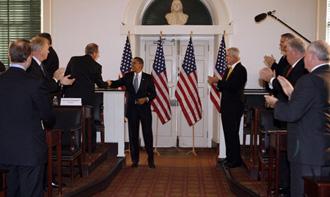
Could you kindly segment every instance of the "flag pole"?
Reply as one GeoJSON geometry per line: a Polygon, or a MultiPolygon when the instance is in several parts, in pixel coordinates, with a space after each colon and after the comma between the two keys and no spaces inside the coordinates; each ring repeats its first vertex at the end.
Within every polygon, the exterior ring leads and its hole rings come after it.
{"type": "Polygon", "coordinates": [[[158,150],[157,151],[158,141],[158,135],[159,125],[159,121],[157,117],[156,119],[156,136],[155,143],[155,147],[153,152],[157,154],[159,157],[160,155],[160,154],[158,150]]]}
{"type": "Polygon", "coordinates": [[[192,153],[194,156],[197,156],[197,154],[195,150],[195,128],[193,124],[192,129],[192,150],[187,153],[188,154],[192,153]]]}

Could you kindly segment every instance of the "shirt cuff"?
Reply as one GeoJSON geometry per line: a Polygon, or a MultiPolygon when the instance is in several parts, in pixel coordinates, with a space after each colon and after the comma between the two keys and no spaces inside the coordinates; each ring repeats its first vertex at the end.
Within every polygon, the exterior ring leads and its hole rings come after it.
{"type": "Polygon", "coordinates": [[[270,89],[273,89],[273,84],[272,86],[273,81],[275,78],[276,77],[272,77],[270,80],[270,82],[268,84],[270,89]]]}

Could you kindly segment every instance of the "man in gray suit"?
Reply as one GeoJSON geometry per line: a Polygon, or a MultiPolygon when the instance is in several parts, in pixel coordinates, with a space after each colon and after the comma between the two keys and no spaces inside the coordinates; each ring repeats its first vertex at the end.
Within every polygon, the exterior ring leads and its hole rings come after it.
{"type": "Polygon", "coordinates": [[[287,80],[279,75],[278,79],[282,86],[284,91],[289,97],[289,101],[283,102],[272,96],[265,96],[267,104],[271,107],[274,107],[274,115],[276,119],[288,121],[288,148],[288,158],[290,162],[291,192],[291,197],[303,196],[304,188],[302,176],[319,176],[328,175],[325,171],[323,167],[329,160],[329,156],[326,150],[330,148],[330,68],[329,64],[330,58],[330,46],[324,41],[315,41],[310,44],[308,48],[304,59],[305,63],[305,67],[310,73],[301,77],[293,88],[287,80]]]}

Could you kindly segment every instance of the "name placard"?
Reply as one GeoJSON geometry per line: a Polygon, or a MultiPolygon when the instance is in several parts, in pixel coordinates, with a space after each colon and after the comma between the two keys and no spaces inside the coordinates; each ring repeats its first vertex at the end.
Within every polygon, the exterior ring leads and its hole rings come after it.
{"type": "Polygon", "coordinates": [[[82,106],[82,102],[81,98],[61,98],[60,105],[61,106],[82,106]]]}

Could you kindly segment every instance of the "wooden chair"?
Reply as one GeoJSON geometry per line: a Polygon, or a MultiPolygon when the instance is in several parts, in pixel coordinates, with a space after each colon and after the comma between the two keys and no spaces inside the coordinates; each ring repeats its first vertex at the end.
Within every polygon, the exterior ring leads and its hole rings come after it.
{"type": "Polygon", "coordinates": [[[9,170],[1,169],[0,170],[0,177],[1,175],[0,184],[0,197],[6,197],[7,195],[7,185],[6,174],[8,171],[9,170]]]}
{"type": "Polygon", "coordinates": [[[54,152],[52,151],[56,150],[56,160],[57,178],[59,185],[58,191],[58,195],[61,196],[62,194],[62,173],[61,169],[62,163],[62,149],[61,138],[62,131],[58,129],[54,129],[50,130],[46,130],[46,139],[48,148],[48,152],[47,179],[47,196],[50,197],[52,196],[52,185],[51,185],[53,178],[53,156],[54,152]]]}
{"type": "MultiPolygon", "coordinates": [[[[80,106],[75,107],[69,106],[58,107],[54,108],[55,113],[56,117],[56,123],[53,129],[58,129],[62,130],[62,164],[68,163],[69,164],[71,180],[73,180],[74,176],[74,164],[77,163],[79,174],[82,178],[82,167],[81,163],[82,145],[82,129],[84,128],[83,115],[83,108],[80,106]]],[[[53,159],[57,157],[53,155],[53,159]]]]}

